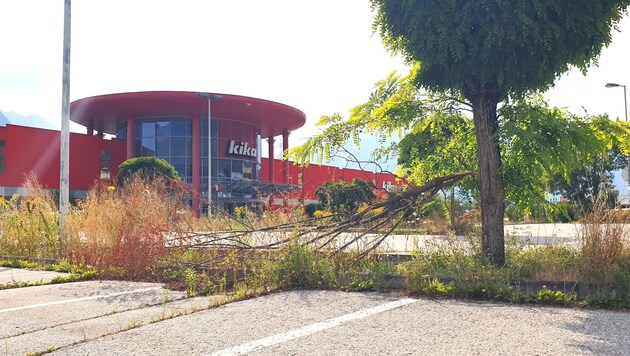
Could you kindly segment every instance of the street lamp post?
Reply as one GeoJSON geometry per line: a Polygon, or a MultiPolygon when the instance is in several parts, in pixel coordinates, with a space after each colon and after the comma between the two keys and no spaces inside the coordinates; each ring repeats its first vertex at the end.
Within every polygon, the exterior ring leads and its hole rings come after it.
{"type": "MultiPolygon", "coordinates": [[[[625,119],[627,123],[628,121],[628,111],[627,100],[626,85],[614,83],[608,83],[604,86],[607,88],[623,87],[624,93],[625,116],[625,119]]],[[[630,154],[628,157],[628,162],[627,167],[628,173],[630,176],[630,154]]],[[[627,183],[628,183],[628,189],[630,193],[630,178],[627,183]]]]}
{"type": "Polygon", "coordinates": [[[206,98],[208,103],[208,185],[207,189],[208,199],[208,219],[212,216],[211,204],[212,202],[211,198],[212,190],[212,180],[211,176],[212,172],[212,135],[211,116],[212,108],[211,104],[212,100],[220,100],[222,96],[208,93],[197,93],[198,96],[206,98]]]}

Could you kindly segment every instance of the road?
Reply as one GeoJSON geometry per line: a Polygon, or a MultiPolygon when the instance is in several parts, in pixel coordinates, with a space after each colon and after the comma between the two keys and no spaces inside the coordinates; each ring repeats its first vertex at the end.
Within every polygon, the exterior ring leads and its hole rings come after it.
{"type": "Polygon", "coordinates": [[[351,293],[336,291],[288,291],[219,306],[221,297],[184,298],[184,293],[165,290],[159,284],[110,281],[91,281],[4,290],[0,290],[0,354],[21,355],[28,353],[48,352],[52,355],[224,355],[251,354],[259,355],[454,354],[504,354],[523,355],[546,354],[592,354],[627,355],[630,348],[630,313],[622,312],[450,300],[436,300],[383,293],[351,293]]]}

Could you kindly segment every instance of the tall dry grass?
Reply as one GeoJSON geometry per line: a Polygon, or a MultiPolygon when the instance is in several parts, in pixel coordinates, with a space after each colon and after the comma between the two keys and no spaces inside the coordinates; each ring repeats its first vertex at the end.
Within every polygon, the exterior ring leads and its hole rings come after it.
{"type": "Polygon", "coordinates": [[[582,279],[590,282],[613,283],[630,283],[630,228],[628,216],[617,210],[599,210],[583,218],[583,228],[580,234],[580,274],[582,279]]]}
{"type": "Polygon", "coordinates": [[[108,268],[119,268],[124,275],[133,276],[142,274],[167,254],[166,240],[183,235],[192,214],[184,208],[183,198],[186,194],[183,186],[162,178],[148,178],[136,176],[130,180],[121,188],[99,186],[90,191],[88,197],[69,212],[66,220],[65,251],[72,262],[87,264],[101,269],[108,268]]]}

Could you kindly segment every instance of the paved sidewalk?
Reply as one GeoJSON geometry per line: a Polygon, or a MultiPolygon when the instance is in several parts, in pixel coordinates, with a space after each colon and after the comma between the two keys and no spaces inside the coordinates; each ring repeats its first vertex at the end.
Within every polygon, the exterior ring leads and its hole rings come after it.
{"type": "Polygon", "coordinates": [[[61,276],[67,276],[70,274],[60,272],[48,271],[44,271],[24,269],[13,268],[7,267],[0,267],[0,285],[13,283],[20,282],[28,282],[35,283],[39,282],[44,283],[50,282],[54,277],[61,276]]]}

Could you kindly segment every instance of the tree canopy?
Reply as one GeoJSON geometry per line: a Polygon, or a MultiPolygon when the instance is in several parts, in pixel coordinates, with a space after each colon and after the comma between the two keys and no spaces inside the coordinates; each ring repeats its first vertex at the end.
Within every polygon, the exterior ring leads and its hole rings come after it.
{"type": "Polygon", "coordinates": [[[558,194],[559,194],[577,207],[579,212],[589,213],[599,207],[614,207],[617,203],[617,199],[619,192],[613,184],[613,178],[612,171],[621,169],[627,166],[628,155],[623,154],[616,146],[614,149],[609,151],[607,155],[602,155],[590,164],[586,164],[572,172],[569,180],[563,179],[559,177],[554,177],[551,182],[551,189],[558,194]]]}
{"type": "Polygon", "coordinates": [[[380,34],[388,48],[404,55],[411,61],[421,60],[423,68],[417,83],[423,87],[439,91],[458,90],[468,97],[482,91],[498,91],[503,98],[507,95],[521,95],[528,92],[548,89],[560,75],[573,66],[585,72],[611,40],[611,29],[623,17],[630,0],[577,0],[571,1],[549,0],[483,0],[479,1],[461,0],[371,0],[372,7],[376,12],[374,27],[380,34]]]}

